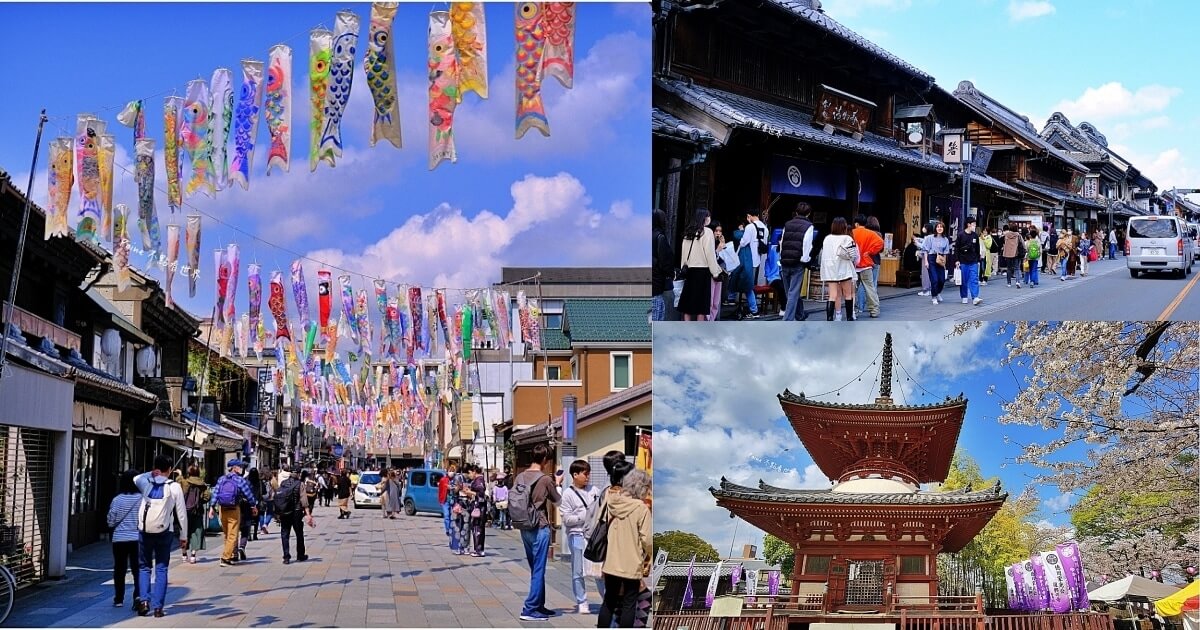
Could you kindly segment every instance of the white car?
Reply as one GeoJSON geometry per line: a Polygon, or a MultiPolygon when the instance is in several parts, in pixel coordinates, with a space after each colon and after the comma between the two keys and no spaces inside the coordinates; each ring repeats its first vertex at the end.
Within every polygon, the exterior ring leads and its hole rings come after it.
{"type": "Polygon", "coordinates": [[[361,473],[358,484],[354,492],[353,499],[354,507],[357,508],[369,506],[377,507],[381,507],[381,495],[377,487],[382,479],[381,472],[377,471],[361,473]]]}
{"type": "Polygon", "coordinates": [[[1127,267],[1132,278],[1137,278],[1140,273],[1147,271],[1169,271],[1183,279],[1190,272],[1195,261],[1195,242],[1186,223],[1178,217],[1152,215],[1133,217],[1128,221],[1125,251],[1127,267]]]}

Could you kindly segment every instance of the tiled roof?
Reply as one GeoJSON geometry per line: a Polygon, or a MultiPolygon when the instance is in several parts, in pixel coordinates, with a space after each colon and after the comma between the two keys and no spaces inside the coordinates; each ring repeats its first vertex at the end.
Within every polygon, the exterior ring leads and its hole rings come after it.
{"type": "Polygon", "coordinates": [[[1020,194],[1019,190],[987,174],[972,171],[971,178],[972,183],[976,183],[999,190],[1016,194],[1020,194]]]}
{"type": "MultiPolygon", "coordinates": [[[[576,414],[578,424],[582,425],[608,411],[643,396],[648,396],[652,390],[652,381],[646,381],[607,396],[597,401],[578,408],[576,414]]],[[[531,436],[546,434],[546,423],[541,423],[536,425],[518,430],[513,433],[513,440],[521,441],[531,436]]],[[[551,427],[556,434],[562,430],[562,415],[551,421],[551,427]]]]}
{"type": "Polygon", "coordinates": [[[974,491],[898,493],[862,493],[834,492],[830,490],[785,490],[761,484],[761,488],[752,488],[732,483],[722,478],[720,488],[709,488],[715,499],[726,498],[781,503],[816,504],[835,504],[858,505],[862,504],[885,505],[954,505],[988,503],[1005,499],[1008,495],[1002,491],[999,483],[984,490],[974,491]]]}
{"type": "Polygon", "coordinates": [[[158,397],[143,389],[123,382],[96,370],[88,370],[72,364],[75,369],[74,375],[77,381],[102,389],[118,393],[147,404],[153,404],[158,402],[158,397]]]}
{"type": "Polygon", "coordinates": [[[1039,193],[1050,197],[1061,202],[1068,202],[1089,207],[1103,209],[1103,205],[1080,195],[1026,180],[1016,180],[1015,183],[1039,193]]]}
{"type": "Polygon", "coordinates": [[[897,142],[869,132],[859,142],[845,135],[831,135],[812,126],[812,116],[806,113],[712,88],[694,85],[678,80],[659,78],[657,84],[692,105],[728,124],[793,138],[806,143],[819,145],[939,172],[948,172],[952,169],[939,159],[912,150],[901,148],[897,142]]]}
{"type": "MultiPolygon", "coordinates": [[[[743,569],[758,570],[779,570],[779,568],[757,559],[748,559],[744,560],[726,560],[721,565],[720,577],[730,577],[735,566],[742,565],[743,569]]],[[[668,562],[662,573],[662,577],[687,578],[689,562],[673,562],[668,562]]],[[[719,563],[711,562],[696,562],[692,567],[693,571],[692,575],[694,580],[701,578],[709,578],[719,563]]],[[[765,577],[760,577],[760,585],[765,586],[765,577]]]]}
{"type": "Polygon", "coordinates": [[[961,393],[958,397],[952,398],[947,396],[945,400],[934,403],[919,405],[884,405],[871,403],[865,404],[854,404],[825,402],[806,397],[803,392],[795,394],[787,389],[776,397],[782,402],[797,403],[812,406],[838,409],[857,410],[914,410],[953,407],[965,405],[967,401],[961,393]]]}
{"type": "Polygon", "coordinates": [[[643,267],[502,267],[501,284],[515,283],[541,273],[540,283],[546,284],[651,284],[651,270],[649,266],[643,267]]]}
{"type": "Polygon", "coordinates": [[[775,6],[803,19],[829,33],[887,62],[911,75],[922,79],[931,84],[935,81],[933,77],[874,43],[833,19],[821,11],[813,8],[811,0],[766,0],[767,4],[775,6]]]}
{"type": "Polygon", "coordinates": [[[1043,139],[1028,118],[1017,113],[993,98],[978,90],[971,81],[961,81],[952,95],[978,113],[991,120],[998,122],[1020,139],[1051,154],[1064,163],[1083,172],[1089,171],[1088,167],[1073,159],[1064,152],[1054,147],[1043,139]]]}
{"type": "Polygon", "coordinates": [[[550,351],[563,350],[570,350],[571,346],[570,339],[565,335],[561,329],[543,329],[541,332],[541,347],[546,350],[550,351]]]}
{"type": "Polygon", "coordinates": [[[708,131],[688,124],[672,115],[657,108],[652,108],[652,132],[659,135],[666,136],[696,143],[709,145],[718,144],[716,138],[708,131]]]}
{"type": "Polygon", "coordinates": [[[622,342],[647,343],[651,341],[651,328],[648,315],[651,305],[650,298],[598,298],[592,299],[581,298],[564,300],[564,327],[572,344],[585,343],[618,343],[622,342]]]}

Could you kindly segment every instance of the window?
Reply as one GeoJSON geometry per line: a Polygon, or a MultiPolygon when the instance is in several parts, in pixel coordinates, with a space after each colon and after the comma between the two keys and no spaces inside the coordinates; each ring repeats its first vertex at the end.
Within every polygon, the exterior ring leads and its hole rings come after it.
{"type": "Polygon", "coordinates": [[[649,427],[625,425],[624,453],[627,457],[631,458],[630,461],[637,456],[640,435],[644,432],[649,432],[649,427]]]}
{"type": "Polygon", "coordinates": [[[561,366],[553,365],[545,367],[545,380],[561,380],[561,366]]]}
{"type": "Polygon", "coordinates": [[[425,486],[427,477],[427,473],[423,471],[412,472],[412,478],[411,483],[413,487],[421,487],[425,486]]]}
{"type": "Polygon", "coordinates": [[[831,556],[820,556],[808,555],[806,559],[804,574],[827,574],[831,560],[831,556]]]}
{"type": "Polygon", "coordinates": [[[79,514],[95,511],[97,507],[96,486],[96,443],[94,439],[85,437],[73,437],[73,466],[71,514],[79,514]]]}
{"type": "Polygon", "coordinates": [[[922,575],[926,573],[925,564],[926,556],[901,556],[901,565],[900,574],[911,574],[922,575]]]}
{"type": "Polygon", "coordinates": [[[1131,238],[1176,238],[1179,234],[1175,220],[1169,219],[1136,219],[1129,221],[1128,227],[1128,236],[1131,238]]]}
{"type": "Polygon", "coordinates": [[[430,487],[437,487],[440,483],[440,481],[445,475],[439,472],[432,472],[430,475],[430,487]]]}
{"type": "Polygon", "coordinates": [[[632,387],[632,353],[625,352],[619,353],[610,353],[611,373],[611,390],[615,392],[632,387]]]}
{"type": "Polygon", "coordinates": [[[578,358],[573,356],[570,361],[569,368],[569,373],[567,374],[567,378],[572,379],[579,379],[580,373],[578,367],[578,358]]]}
{"type": "Polygon", "coordinates": [[[540,302],[541,312],[544,318],[544,328],[561,330],[563,317],[564,305],[564,300],[555,300],[547,299],[540,302]]]}

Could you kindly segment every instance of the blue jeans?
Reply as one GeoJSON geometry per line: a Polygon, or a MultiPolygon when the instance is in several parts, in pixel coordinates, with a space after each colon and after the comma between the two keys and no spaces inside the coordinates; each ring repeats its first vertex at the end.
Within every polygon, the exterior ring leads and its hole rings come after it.
{"type": "Polygon", "coordinates": [[[587,599],[584,571],[584,561],[583,552],[587,542],[581,534],[569,534],[569,545],[571,556],[572,578],[572,586],[576,604],[587,604],[587,599]]]}
{"type": "Polygon", "coordinates": [[[945,268],[931,261],[928,267],[929,271],[931,287],[931,296],[935,298],[940,296],[944,288],[945,282],[946,272],[945,268]]]}
{"type": "Polygon", "coordinates": [[[527,562],[531,570],[530,591],[523,605],[521,615],[531,615],[545,607],[546,596],[545,581],[545,572],[549,549],[550,531],[548,527],[541,527],[535,530],[522,530],[521,535],[527,562]]]}
{"type": "Polygon", "coordinates": [[[805,269],[802,265],[797,267],[780,267],[781,278],[786,288],[787,304],[784,317],[784,321],[797,321],[798,316],[802,314],[801,291],[805,269]]]}
{"type": "Polygon", "coordinates": [[[150,609],[163,608],[167,588],[168,576],[168,564],[170,559],[173,541],[177,538],[173,530],[169,529],[164,532],[155,534],[141,533],[139,542],[140,560],[139,582],[143,597],[149,592],[150,609]],[[154,579],[151,585],[151,568],[152,564],[154,568],[154,579]]]}
{"type": "Polygon", "coordinates": [[[1040,270],[1035,261],[1030,261],[1030,268],[1028,272],[1025,272],[1024,277],[1026,282],[1031,285],[1037,285],[1039,282],[1039,274],[1040,270]]]}
{"type": "Polygon", "coordinates": [[[758,312],[756,294],[754,290],[754,282],[751,280],[751,285],[746,292],[747,298],[747,302],[750,314],[757,314],[758,312]]]}
{"type": "Polygon", "coordinates": [[[970,298],[974,299],[979,297],[979,263],[961,263],[960,266],[962,281],[959,286],[961,298],[970,298]]]}
{"type": "Polygon", "coordinates": [[[1067,275],[1068,264],[1068,256],[1063,256],[1060,262],[1060,278],[1065,279],[1067,275]]]}
{"type": "Polygon", "coordinates": [[[1117,250],[1116,244],[1109,242],[1109,259],[1115,259],[1117,250]]]}

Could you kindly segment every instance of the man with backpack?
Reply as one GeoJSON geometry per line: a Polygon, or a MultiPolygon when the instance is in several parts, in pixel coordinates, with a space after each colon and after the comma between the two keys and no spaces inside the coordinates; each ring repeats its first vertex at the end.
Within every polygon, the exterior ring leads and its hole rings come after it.
{"type": "Polygon", "coordinates": [[[561,494],[562,498],[560,509],[562,521],[567,530],[568,546],[571,555],[572,581],[573,592],[580,614],[590,614],[590,607],[587,601],[584,571],[584,550],[591,535],[598,514],[599,498],[599,491],[590,484],[590,464],[582,459],[571,462],[568,471],[572,477],[571,482],[561,494]]]}
{"type": "Polygon", "coordinates": [[[746,225],[739,246],[739,250],[744,247],[750,247],[752,265],[753,269],[749,271],[750,285],[747,290],[747,299],[751,317],[756,317],[758,312],[756,295],[754,289],[758,283],[758,272],[769,250],[769,231],[766,226],[759,218],[759,213],[755,208],[746,211],[746,225]]]}
{"type": "Polygon", "coordinates": [[[241,528],[241,502],[245,501],[250,507],[252,516],[257,517],[258,509],[255,494],[249,483],[242,475],[244,464],[240,459],[229,460],[227,466],[229,471],[216,482],[213,500],[219,510],[220,520],[225,540],[220,566],[226,567],[236,563],[241,528]]]}
{"type": "Polygon", "coordinates": [[[516,476],[509,497],[509,511],[513,526],[521,531],[521,537],[527,561],[531,570],[530,591],[523,605],[520,619],[524,621],[544,621],[558,614],[546,608],[545,571],[550,544],[549,504],[558,504],[561,498],[553,478],[543,473],[543,468],[550,459],[550,447],[543,443],[535,446],[532,453],[532,462],[528,468],[516,476]]]}
{"type": "Polygon", "coordinates": [[[155,617],[164,617],[163,609],[168,580],[168,566],[177,522],[182,525],[179,536],[180,545],[185,551],[188,546],[186,527],[188,520],[184,495],[180,486],[168,477],[172,468],[172,460],[164,454],[155,457],[153,469],[134,478],[134,483],[143,496],[138,511],[138,520],[140,563],[139,582],[142,594],[150,593],[149,601],[140,600],[135,603],[136,612],[142,616],[147,615],[152,607],[155,617]],[[151,585],[151,564],[154,568],[154,579],[151,585]]]}
{"type": "Polygon", "coordinates": [[[976,217],[968,216],[965,220],[963,229],[956,238],[955,245],[955,252],[961,274],[962,281],[959,286],[962,303],[967,305],[970,301],[977,306],[981,303],[979,283],[979,267],[981,256],[980,240],[976,230],[976,217]]]}
{"type": "Polygon", "coordinates": [[[293,474],[281,483],[274,496],[273,505],[280,525],[283,554],[283,564],[291,564],[290,537],[294,530],[296,537],[297,562],[304,562],[309,557],[305,554],[304,533],[303,529],[305,516],[310,527],[316,526],[312,516],[312,506],[307,493],[303,487],[304,483],[293,474]]]}

